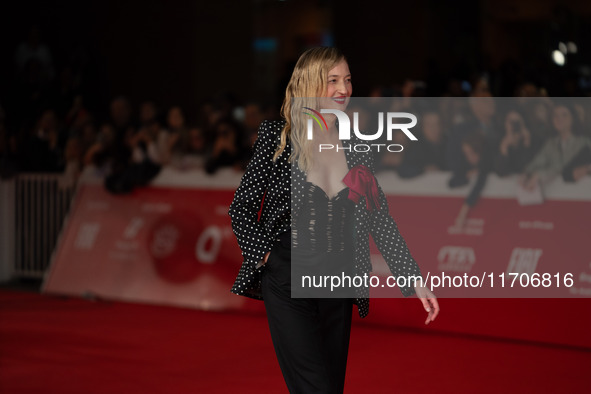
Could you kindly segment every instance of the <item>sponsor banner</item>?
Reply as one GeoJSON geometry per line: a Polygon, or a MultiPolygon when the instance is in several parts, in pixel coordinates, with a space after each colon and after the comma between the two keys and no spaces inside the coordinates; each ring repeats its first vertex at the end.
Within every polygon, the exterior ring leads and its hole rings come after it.
{"type": "Polygon", "coordinates": [[[227,210],[233,196],[229,190],[211,190],[151,187],[135,190],[132,195],[120,196],[110,195],[101,184],[86,183],[80,186],[44,285],[45,292],[184,306],[208,309],[243,308],[245,298],[229,293],[241,263],[241,254],[232,232],[227,210]]]}
{"type": "MultiPolygon", "coordinates": [[[[227,212],[240,174],[232,172],[220,175],[223,181],[199,172],[174,176],[167,169],[165,178],[157,178],[155,186],[139,189],[126,196],[112,196],[97,182],[82,181],[57,247],[44,286],[46,292],[186,306],[208,309],[247,308],[262,309],[262,303],[253,302],[229,292],[242,260],[227,212]],[[208,182],[205,187],[198,186],[203,182],[208,182]]],[[[461,198],[450,196],[439,197],[427,194],[423,181],[395,180],[384,174],[378,176],[387,191],[390,211],[424,275],[441,278],[444,274],[456,278],[468,275],[489,280],[492,273],[495,286],[490,294],[479,288],[462,287],[463,283],[440,284],[434,290],[438,297],[588,297],[591,286],[591,256],[588,251],[587,235],[591,229],[591,202],[578,199],[548,199],[543,205],[521,206],[515,198],[483,198],[461,231],[452,231],[455,214],[463,202],[461,198]],[[536,285],[525,276],[551,273],[550,286],[536,285]],[[572,274],[572,287],[565,282],[566,273],[572,274]],[[403,190],[405,195],[391,195],[393,190],[403,190]],[[513,281],[512,273],[520,275],[513,281]]],[[[385,279],[390,274],[373,240],[370,244],[374,275],[385,279]]],[[[371,288],[373,297],[400,297],[399,289],[371,288]]]]}
{"type": "MultiPolygon", "coordinates": [[[[586,238],[591,228],[591,203],[582,201],[548,201],[542,206],[522,207],[513,199],[483,198],[478,207],[473,209],[471,223],[466,224],[463,231],[449,231],[450,226],[454,223],[454,215],[462,204],[462,199],[418,196],[389,196],[390,210],[413,256],[419,263],[423,276],[439,298],[451,297],[466,298],[566,298],[591,296],[591,256],[586,238]]],[[[375,274],[381,277],[384,284],[390,273],[376,246],[372,242],[372,260],[375,274]]],[[[374,297],[400,297],[398,288],[371,288],[374,297]]]]}

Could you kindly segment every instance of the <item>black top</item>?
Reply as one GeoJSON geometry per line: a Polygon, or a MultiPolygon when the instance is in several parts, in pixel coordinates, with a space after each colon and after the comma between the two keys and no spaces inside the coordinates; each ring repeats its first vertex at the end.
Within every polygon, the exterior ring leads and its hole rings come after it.
{"type": "Polygon", "coordinates": [[[302,275],[312,278],[318,279],[318,283],[327,276],[335,276],[341,279],[343,275],[354,276],[354,252],[353,248],[355,203],[348,198],[349,187],[342,189],[330,199],[322,188],[308,181],[304,181],[304,198],[298,210],[292,213],[291,251],[292,275],[292,295],[296,297],[354,298],[355,294],[352,287],[322,285],[317,287],[308,285],[302,286],[302,275]]]}
{"type": "Polygon", "coordinates": [[[352,241],[353,231],[353,216],[354,202],[348,199],[349,187],[342,189],[333,197],[329,199],[324,190],[313,183],[306,181],[306,197],[303,204],[298,210],[293,212],[292,225],[292,248],[313,252],[339,252],[344,250],[348,241],[352,241]]]}

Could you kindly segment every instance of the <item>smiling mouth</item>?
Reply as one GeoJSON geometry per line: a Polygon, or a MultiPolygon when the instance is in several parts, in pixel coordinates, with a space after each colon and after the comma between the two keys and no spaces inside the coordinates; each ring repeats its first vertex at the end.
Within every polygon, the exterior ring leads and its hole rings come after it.
{"type": "Polygon", "coordinates": [[[346,97],[344,96],[340,96],[342,97],[337,97],[332,99],[338,104],[344,104],[346,99],[346,97]]]}

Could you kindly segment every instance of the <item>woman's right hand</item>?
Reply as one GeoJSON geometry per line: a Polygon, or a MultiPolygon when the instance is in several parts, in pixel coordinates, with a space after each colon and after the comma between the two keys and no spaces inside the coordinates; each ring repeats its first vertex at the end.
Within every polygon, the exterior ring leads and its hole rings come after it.
{"type": "Polygon", "coordinates": [[[268,257],[270,253],[270,251],[268,251],[264,256],[262,260],[257,264],[256,268],[259,268],[263,266],[267,263],[268,257]]]}

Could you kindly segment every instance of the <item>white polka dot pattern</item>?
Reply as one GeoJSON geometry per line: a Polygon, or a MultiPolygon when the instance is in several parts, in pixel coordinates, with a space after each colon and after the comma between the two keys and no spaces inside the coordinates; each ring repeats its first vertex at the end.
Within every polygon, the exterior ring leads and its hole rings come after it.
{"type": "MultiPolygon", "coordinates": [[[[233,230],[241,249],[244,260],[231,291],[236,294],[261,300],[261,273],[267,267],[255,268],[257,264],[271,248],[276,236],[291,228],[291,211],[296,213],[305,194],[304,190],[306,175],[297,165],[292,165],[287,160],[291,150],[290,143],[274,164],[272,158],[279,141],[281,131],[285,123],[281,121],[264,121],[260,126],[254,148],[254,153],[241,180],[229,210],[233,230]],[[260,221],[257,217],[262,201],[263,203],[260,221]]],[[[394,276],[402,276],[421,275],[418,265],[411,255],[406,244],[389,212],[387,199],[378,183],[381,210],[368,213],[364,196],[355,206],[355,269],[357,274],[362,275],[372,270],[369,246],[369,237],[370,233],[394,276]]],[[[362,164],[374,171],[373,153],[357,152],[345,150],[348,168],[362,164]]],[[[369,288],[358,288],[355,303],[362,318],[369,314],[369,288]]],[[[415,293],[414,287],[408,286],[399,288],[406,298],[415,293]]],[[[351,145],[349,141],[341,141],[345,148],[351,145]]],[[[361,142],[355,136],[351,143],[361,142]]]]}

